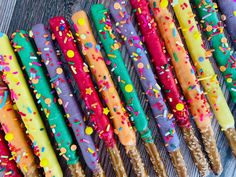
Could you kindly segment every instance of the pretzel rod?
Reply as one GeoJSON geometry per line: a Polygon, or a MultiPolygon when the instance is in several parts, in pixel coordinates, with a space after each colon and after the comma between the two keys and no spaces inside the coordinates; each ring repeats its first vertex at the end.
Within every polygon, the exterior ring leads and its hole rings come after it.
{"type": "Polygon", "coordinates": [[[217,5],[210,0],[207,1],[197,0],[192,2],[194,4],[197,11],[197,14],[200,19],[200,23],[204,33],[207,37],[210,44],[213,50],[213,54],[214,58],[216,61],[220,70],[223,75],[226,82],[227,87],[230,92],[233,102],[236,102],[236,69],[235,56],[236,56],[230,48],[226,37],[224,34],[224,28],[222,23],[219,19],[217,15],[217,5]]]}
{"type": "MultiPolygon", "coordinates": [[[[209,60],[206,55],[206,51],[203,47],[203,42],[201,38],[201,35],[196,25],[196,23],[189,1],[185,0],[181,0],[176,3],[172,4],[184,36],[191,56],[199,76],[199,80],[200,80],[206,93],[208,100],[217,119],[223,130],[234,127],[234,120],[226,101],[220,87],[218,82],[217,77],[211,64],[209,60]]],[[[213,147],[216,149],[205,149],[209,153],[215,153],[215,156],[209,156],[212,169],[216,174],[220,174],[222,170],[222,166],[220,161],[220,157],[217,151],[215,141],[213,137],[209,138],[208,136],[208,142],[213,144],[207,147],[211,148],[213,147]]],[[[213,130],[201,131],[203,136],[205,136],[207,132],[213,130]]],[[[208,135],[214,135],[213,134],[208,135]]]]}
{"type": "Polygon", "coordinates": [[[212,66],[209,60],[206,55],[206,50],[202,46],[202,39],[199,31],[196,25],[196,22],[194,18],[194,15],[188,1],[184,0],[180,0],[177,4],[173,5],[175,12],[180,23],[181,28],[183,32],[189,51],[199,75],[199,79],[201,82],[207,94],[206,94],[217,119],[223,130],[234,127],[234,120],[221,90],[216,75],[212,66]],[[180,15],[180,11],[186,15],[185,19],[183,15],[180,15]],[[186,20],[189,18],[191,19],[190,21],[186,20]],[[199,50],[194,50],[197,48],[199,50]],[[192,42],[194,39],[194,43],[192,42]]]}
{"type": "Polygon", "coordinates": [[[105,177],[105,174],[100,164],[99,163],[95,171],[94,172],[93,176],[96,177],[105,177]]]}
{"type": "MultiPolygon", "coordinates": [[[[7,144],[4,139],[4,136],[2,131],[0,131],[0,163],[0,171],[4,173],[4,176],[16,177],[20,177],[22,176],[19,171],[17,167],[15,162],[11,156],[11,154],[8,148],[7,144]]],[[[5,139],[7,136],[8,135],[5,135],[5,139]]]]}
{"type": "Polygon", "coordinates": [[[9,92],[9,91],[6,85],[3,81],[2,78],[2,74],[0,74],[0,121],[2,128],[5,133],[5,138],[8,143],[8,145],[12,155],[24,176],[32,176],[30,175],[38,176],[38,172],[37,165],[35,162],[34,156],[32,151],[27,141],[27,139],[23,129],[22,129],[19,121],[10,99],[9,92]]]}
{"type": "MultiPolygon", "coordinates": [[[[156,31],[156,24],[153,19],[149,11],[148,4],[146,0],[130,0],[131,5],[135,12],[136,18],[139,25],[139,28],[143,36],[143,40],[146,45],[152,61],[155,67],[156,73],[160,82],[161,82],[165,96],[170,107],[172,111],[175,116],[177,123],[180,127],[189,127],[190,125],[189,114],[186,103],[181,94],[177,85],[176,84],[175,77],[173,76],[171,68],[168,62],[169,56],[165,52],[163,43],[159,37],[156,31]]],[[[209,125],[209,117],[203,117],[203,121],[206,121],[209,125]]]]}
{"type": "MultiPolygon", "coordinates": [[[[192,114],[193,115],[199,129],[205,129],[211,125],[210,120],[210,109],[204,94],[201,90],[199,83],[196,76],[195,77],[194,69],[190,62],[188,54],[184,47],[179,33],[174,23],[172,15],[168,9],[168,4],[164,5],[162,0],[149,0],[150,6],[153,12],[155,20],[157,24],[158,29],[165,43],[167,51],[170,55],[172,64],[175,71],[176,76],[179,82],[192,114]]],[[[204,177],[209,172],[208,168],[208,164],[204,155],[201,149],[201,146],[192,129],[181,127],[183,135],[184,133],[184,138],[186,138],[187,144],[191,152],[194,161],[199,170],[200,174],[204,177]],[[191,143],[188,139],[192,140],[191,143]]],[[[155,29],[154,23],[153,28],[155,29]]]]}
{"type": "MultiPolygon", "coordinates": [[[[102,94],[103,100],[105,100],[106,104],[109,108],[111,117],[114,124],[115,131],[121,143],[121,144],[125,146],[126,151],[130,158],[137,176],[147,176],[146,169],[145,171],[144,165],[141,158],[136,146],[136,137],[133,129],[129,120],[129,115],[128,117],[126,110],[124,109],[109,72],[106,66],[105,62],[96,42],[92,32],[88,18],[84,11],[79,11],[74,13],[72,17],[77,34],[79,43],[83,50],[82,52],[88,62],[92,73],[96,79],[97,84],[102,94]],[[82,24],[79,22],[83,20],[85,22],[82,24]],[[86,34],[85,39],[82,35],[86,34]],[[86,45],[91,44],[91,47],[86,45]]],[[[146,119],[144,120],[141,119],[139,125],[142,130],[141,136],[146,137],[150,132],[147,126],[148,123],[146,119]]],[[[132,90],[133,86],[128,84],[128,89],[132,90]]]]}
{"type": "Polygon", "coordinates": [[[46,177],[50,177],[54,176],[58,177],[62,177],[63,175],[55,154],[52,147],[45,128],[42,121],[39,113],[34,102],[29,89],[27,85],[20,67],[18,63],[15,55],[13,51],[8,38],[5,34],[1,34],[0,41],[0,55],[2,56],[0,59],[1,69],[3,73],[3,79],[8,86],[10,90],[11,94],[11,99],[15,102],[25,126],[27,129],[27,133],[33,143],[34,153],[39,157],[40,161],[40,166],[44,168],[45,173],[46,177]]]}
{"type": "Polygon", "coordinates": [[[236,1],[234,0],[216,0],[216,1],[218,4],[220,9],[223,14],[221,17],[224,22],[225,20],[226,26],[226,28],[231,37],[233,46],[236,51],[236,48],[236,16],[236,1]]]}
{"type": "MultiPolygon", "coordinates": [[[[118,94],[105,63],[98,44],[96,42],[91,29],[86,13],[83,11],[79,11],[74,13],[72,17],[72,21],[74,22],[74,26],[76,31],[76,35],[79,43],[82,49],[82,52],[85,58],[89,65],[92,74],[95,78],[98,86],[99,92],[101,92],[104,100],[107,106],[108,106],[109,112],[114,123],[115,131],[120,141],[124,146],[131,145],[136,145],[136,139],[135,134],[130,123],[125,109],[124,109],[118,94]]],[[[144,126],[148,123],[143,122],[144,126]]]]}
{"type": "Polygon", "coordinates": [[[162,160],[159,152],[154,143],[151,143],[145,142],[145,148],[150,157],[150,159],[153,165],[153,167],[158,177],[168,177],[164,164],[162,160]]]}
{"type": "Polygon", "coordinates": [[[62,17],[55,17],[50,19],[50,26],[58,43],[71,70],[77,84],[79,88],[81,96],[86,106],[86,111],[92,125],[99,135],[99,136],[105,143],[111,158],[113,165],[115,171],[117,176],[126,176],[126,172],[124,170],[123,163],[116,145],[116,142],[114,138],[113,128],[109,121],[108,116],[104,113],[104,109],[96,91],[93,84],[89,74],[88,66],[84,63],[76,47],[73,36],[70,30],[70,27],[67,21],[62,17]]]}
{"type": "Polygon", "coordinates": [[[35,97],[38,101],[38,104],[42,105],[42,110],[45,114],[53,133],[59,149],[60,149],[60,154],[66,160],[68,165],[72,165],[78,163],[79,163],[79,158],[76,152],[76,146],[73,142],[72,137],[67,126],[62,113],[59,107],[55,101],[55,97],[51,88],[44,73],[41,62],[35,52],[32,45],[29,40],[28,34],[26,31],[20,30],[20,31],[12,34],[12,38],[13,46],[18,54],[21,60],[23,67],[25,71],[28,76],[30,85],[33,87],[34,91],[35,97]]]}
{"type": "MultiPolygon", "coordinates": [[[[203,2],[199,0],[197,0],[193,2],[196,6],[196,7],[198,14],[201,19],[200,23],[201,22],[203,30],[207,37],[213,49],[213,55],[215,59],[218,64],[219,68],[223,75],[226,81],[227,86],[230,91],[232,99],[235,103],[236,98],[236,94],[235,89],[236,82],[234,80],[236,77],[236,71],[235,54],[231,54],[233,53],[230,48],[226,37],[224,34],[224,27],[222,26],[222,22],[218,19],[217,12],[214,6],[216,5],[211,1],[203,2]]],[[[232,136],[232,137],[227,136],[228,139],[233,153],[236,155],[235,137],[235,135],[236,137],[235,130],[231,132],[232,136]]]]}
{"type": "Polygon", "coordinates": [[[124,40],[128,51],[132,56],[131,56],[133,60],[135,68],[139,77],[144,90],[147,95],[148,99],[150,100],[150,104],[153,111],[154,117],[163,125],[160,126],[164,141],[165,140],[165,144],[168,150],[169,151],[173,151],[179,148],[179,140],[174,128],[174,124],[171,115],[169,115],[168,110],[163,100],[160,90],[160,88],[155,79],[155,77],[150,67],[150,65],[146,55],[145,54],[138,36],[136,33],[132,24],[129,20],[129,16],[122,4],[115,2],[110,7],[111,13],[113,17],[117,24],[118,29],[124,40]],[[124,20],[118,14],[120,13],[124,14],[124,20]],[[135,51],[139,51],[136,54],[135,51]]]}
{"type": "MultiPolygon", "coordinates": [[[[117,1],[110,6],[111,13],[115,21],[118,28],[118,32],[121,33],[122,37],[124,40],[128,51],[134,63],[135,69],[140,78],[141,84],[146,94],[150,104],[154,116],[159,126],[162,133],[163,139],[165,140],[165,144],[170,154],[175,151],[179,151],[179,140],[177,135],[175,131],[175,127],[172,116],[168,112],[168,110],[164,102],[163,98],[161,94],[160,88],[156,81],[154,74],[150,68],[150,64],[145,53],[141,43],[140,39],[135,30],[130,20],[130,17],[124,7],[125,3],[123,4],[117,1]],[[169,140],[173,140],[169,142],[169,140]]],[[[184,162],[183,158],[179,152],[179,159],[180,159],[184,162]]],[[[186,168],[184,166],[185,172],[187,176],[186,168]]]]}
{"type": "Polygon", "coordinates": [[[38,53],[42,55],[41,56],[49,74],[51,80],[50,81],[52,85],[56,90],[59,97],[58,102],[63,106],[66,113],[66,117],[69,121],[72,127],[74,134],[76,137],[77,143],[80,147],[81,152],[82,150],[83,157],[88,167],[94,172],[101,166],[98,162],[98,155],[93,141],[90,135],[93,133],[91,126],[86,126],[84,122],[84,116],[75,98],[70,86],[64,73],[60,62],[54,49],[54,48],[50,33],[43,24],[38,24],[33,26],[32,31],[34,40],[38,49],[38,53]],[[73,106],[73,109],[70,108],[73,106]]]}
{"type": "Polygon", "coordinates": [[[76,164],[69,165],[69,168],[71,172],[71,176],[80,177],[85,177],[84,170],[83,171],[82,167],[80,163],[76,163],[76,164]]]}
{"type": "MultiPolygon", "coordinates": [[[[120,45],[116,40],[114,35],[112,31],[112,26],[109,15],[106,8],[101,4],[96,4],[91,7],[92,18],[95,24],[97,31],[106,53],[110,61],[105,63],[110,66],[111,72],[113,72],[117,78],[119,86],[121,90],[124,95],[126,101],[127,107],[131,114],[137,127],[141,124],[143,124],[142,121],[147,121],[147,119],[140,102],[136,91],[127,69],[125,65],[121,54],[119,50],[120,45]],[[130,84],[132,87],[132,91],[127,89],[130,84]]],[[[159,153],[155,148],[153,152],[153,148],[155,146],[153,142],[151,146],[148,140],[144,139],[146,148],[149,154],[153,155],[152,161],[155,165],[154,166],[155,171],[157,172],[159,176],[167,176],[167,174],[163,163],[159,155],[159,153]]],[[[160,127],[164,126],[161,130],[164,137],[169,130],[166,125],[160,123],[160,127]]],[[[166,144],[172,144],[173,139],[166,138],[166,144]]],[[[142,136],[142,131],[137,128],[137,129],[142,136]]]]}

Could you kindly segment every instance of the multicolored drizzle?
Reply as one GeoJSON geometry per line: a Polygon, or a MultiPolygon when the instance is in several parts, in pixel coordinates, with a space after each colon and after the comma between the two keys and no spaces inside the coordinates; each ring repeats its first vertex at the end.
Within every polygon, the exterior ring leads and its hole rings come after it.
{"type": "Polygon", "coordinates": [[[204,0],[194,0],[193,3],[196,7],[197,12],[198,16],[200,19],[200,23],[204,32],[208,38],[208,40],[213,50],[213,56],[217,63],[219,68],[223,75],[226,82],[227,87],[230,92],[233,102],[236,102],[236,56],[233,52],[229,46],[228,41],[224,33],[224,29],[223,24],[219,19],[218,17],[216,8],[217,8],[216,4],[211,1],[213,0],[202,1],[204,0]]]}
{"type": "Polygon", "coordinates": [[[170,152],[175,150],[179,148],[179,139],[175,131],[175,125],[173,121],[174,120],[171,114],[169,113],[161,93],[160,86],[158,85],[153,72],[151,68],[145,52],[139,37],[136,32],[133,25],[132,25],[130,17],[125,8],[124,5],[117,1],[117,2],[111,4],[110,9],[111,13],[113,17],[116,22],[117,30],[121,35],[124,40],[129,53],[135,67],[136,71],[139,76],[143,88],[149,101],[149,103],[152,109],[153,114],[159,126],[163,136],[163,139],[167,142],[166,146],[170,152]]]}
{"type": "Polygon", "coordinates": [[[78,161],[78,157],[76,153],[76,149],[70,148],[74,146],[73,141],[68,128],[64,119],[64,117],[59,107],[55,101],[54,95],[49,83],[43,70],[42,64],[33,47],[29,40],[28,33],[25,31],[21,30],[12,34],[12,43],[15,50],[18,54],[24,67],[23,68],[28,76],[30,85],[34,90],[35,97],[38,101],[37,103],[42,106],[42,110],[45,114],[53,133],[62,156],[67,160],[67,164],[76,164],[78,161]]]}
{"type": "Polygon", "coordinates": [[[25,126],[27,129],[27,133],[33,144],[34,154],[39,157],[40,161],[40,166],[44,168],[45,174],[46,177],[62,177],[63,174],[52,147],[45,128],[42,121],[39,113],[32,97],[29,89],[16,57],[10,44],[8,37],[4,34],[0,33],[0,57],[1,55],[0,62],[0,69],[3,73],[3,79],[8,86],[10,90],[11,95],[11,99],[15,102],[25,126]]]}
{"type": "Polygon", "coordinates": [[[62,68],[61,63],[58,58],[55,50],[53,44],[50,33],[43,24],[37,24],[32,27],[33,37],[34,40],[38,49],[38,52],[41,56],[49,74],[51,83],[53,88],[55,88],[57,93],[59,97],[58,102],[63,106],[66,113],[66,117],[69,121],[73,130],[76,139],[84,158],[87,165],[92,171],[96,170],[98,162],[98,155],[93,141],[91,137],[92,131],[91,127],[85,125],[84,120],[84,116],[79,106],[68,82],[65,74],[62,68]]]}

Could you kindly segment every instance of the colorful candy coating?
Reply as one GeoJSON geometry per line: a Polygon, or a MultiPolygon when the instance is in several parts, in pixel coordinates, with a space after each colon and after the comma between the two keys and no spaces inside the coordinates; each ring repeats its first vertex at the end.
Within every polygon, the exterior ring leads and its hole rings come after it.
{"type": "Polygon", "coordinates": [[[191,7],[188,0],[180,0],[176,3],[172,4],[176,15],[183,33],[189,52],[194,63],[201,82],[206,93],[206,95],[213,111],[219,123],[223,130],[234,127],[234,119],[225,99],[218,82],[216,73],[215,73],[211,63],[209,59],[207,59],[206,54],[201,36],[201,34],[198,29],[194,17],[191,7]]]}
{"type": "Polygon", "coordinates": [[[50,26],[59,44],[67,62],[68,62],[70,68],[79,88],[81,96],[86,106],[87,111],[87,115],[93,125],[93,126],[98,133],[100,138],[105,142],[107,147],[113,147],[116,143],[114,138],[113,129],[111,125],[107,116],[103,112],[104,109],[96,91],[93,84],[89,74],[88,66],[84,63],[76,47],[72,33],[71,33],[69,25],[63,17],[55,17],[50,19],[50,26]]]}
{"type": "Polygon", "coordinates": [[[34,156],[27,139],[23,129],[19,121],[19,117],[16,113],[10,99],[10,93],[6,85],[2,80],[0,77],[0,123],[6,135],[5,138],[12,153],[13,157],[21,170],[25,175],[30,174],[33,172],[37,172],[37,165],[35,161],[34,156]]]}
{"type": "Polygon", "coordinates": [[[208,38],[208,40],[211,46],[214,50],[213,51],[213,56],[217,63],[219,68],[223,75],[226,82],[226,85],[228,89],[229,90],[233,101],[236,102],[236,61],[236,56],[230,48],[226,37],[224,33],[224,28],[222,23],[219,19],[217,15],[217,11],[215,5],[217,5],[212,2],[212,0],[204,1],[200,0],[196,0],[192,2],[196,7],[196,9],[198,13],[203,30],[208,38]]]}
{"type": "Polygon", "coordinates": [[[53,92],[47,79],[42,67],[42,64],[29,40],[28,34],[26,31],[20,30],[19,32],[13,33],[12,38],[13,46],[18,54],[24,67],[25,71],[28,76],[30,84],[34,90],[34,95],[38,102],[42,107],[42,111],[44,112],[47,119],[51,128],[61,153],[66,160],[67,160],[67,164],[76,164],[79,158],[74,150],[70,150],[73,143],[72,137],[67,126],[60,108],[54,100],[55,98],[52,92],[53,92]]]}
{"type": "Polygon", "coordinates": [[[233,44],[235,51],[236,49],[236,17],[236,1],[234,0],[219,0],[215,1],[219,4],[220,11],[224,14],[221,16],[223,21],[224,19],[226,23],[226,27],[229,33],[232,40],[232,44],[233,44]]]}
{"type": "MultiPolygon", "coordinates": [[[[94,143],[90,135],[92,134],[93,130],[91,127],[85,125],[83,118],[84,117],[69,84],[65,75],[62,68],[61,63],[58,58],[54,48],[50,33],[43,24],[38,24],[33,26],[32,31],[34,40],[38,49],[38,53],[40,53],[44,63],[46,67],[50,77],[50,81],[52,85],[56,90],[59,97],[58,102],[63,105],[67,117],[71,125],[78,144],[79,145],[86,163],[89,168],[94,171],[96,169],[98,157],[94,143]],[[92,154],[89,149],[93,151],[92,154]]],[[[70,148],[75,151],[76,145],[72,145],[70,148]]]]}
{"type": "Polygon", "coordinates": [[[91,7],[91,12],[93,20],[99,36],[107,55],[110,60],[106,62],[110,67],[112,72],[114,73],[118,80],[119,87],[120,87],[126,101],[126,107],[132,115],[131,120],[135,121],[134,122],[136,127],[143,127],[137,129],[141,135],[147,143],[150,139],[145,139],[145,132],[148,128],[148,122],[138,97],[136,90],[130,77],[127,69],[125,65],[121,54],[119,50],[120,45],[115,39],[115,37],[112,31],[112,26],[108,12],[108,10],[101,4],[96,4],[91,7]]]}
{"type": "MultiPolygon", "coordinates": [[[[136,137],[131,125],[129,121],[126,110],[124,109],[117,91],[113,82],[110,74],[107,68],[103,57],[100,51],[100,46],[96,42],[94,37],[92,31],[87,15],[84,11],[78,11],[72,15],[72,20],[74,23],[75,30],[78,37],[78,40],[82,48],[82,52],[86,59],[90,67],[91,72],[95,79],[98,86],[99,92],[101,92],[103,99],[108,107],[108,110],[111,116],[111,118],[114,124],[114,130],[119,138],[120,142],[125,146],[130,145],[136,145],[136,137]],[[83,23],[80,22],[83,21],[83,23]]],[[[146,130],[146,122],[143,122],[143,130],[146,130]]]]}
{"type": "Polygon", "coordinates": [[[20,67],[17,61],[17,59],[13,51],[8,38],[5,34],[1,34],[0,41],[0,57],[1,55],[0,62],[0,67],[3,74],[3,78],[6,84],[7,83],[11,93],[11,99],[15,102],[26,128],[30,138],[33,143],[34,153],[39,157],[40,161],[40,166],[44,168],[45,173],[47,177],[50,176],[62,177],[63,175],[60,167],[52,147],[45,128],[42,121],[33,99],[30,93],[30,91],[27,85],[20,67]]]}
{"type": "MultiPolygon", "coordinates": [[[[4,176],[13,177],[20,177],[22,176],[19,171],[14,160],[12,159],[15,159],[11,157],[11,154],[9,150],[6,142],[4,139],[4,135],[2,131],[0,131],[0,172],[2,171],[4,172],[4,176]]],[[[6,136],[5,134],[5,139],[6,139],[7,134],[6,136]]]]}
{"type": "Polygon", "coordinates": [[[154,64],[158,78],[162,84],[163,91],[170,108],[175,116],[178,125],[182,127],[189,127],[190,125],[189,114],[186,103],[184,100],[182,95],[176,83],[175,77],[173,75],[171,67],[168,62],[169,58],[168,54],[166,54],[164,45],[157,33],[156,24],[151,15],[149,9],[148,4],[146,0],[130,0],[131,4],[135,11],[135,13],[143,38],[143,40],[146,45],[150,55],[151,59],[154,64]]]}
{"type": "MultiPolygon", "coordinates": [[[[110,7],[111,14],[116,22],[116,26],[118,27],[118,31],[122,36],[124,40],[129,53],[135,67],[135,69],[140,79],[143,89],[145,92],[149,101],[149,103],[152,109],[153,114],[158,124],[166,144],[165,145],[169,151],[173,151],[179,148],[179,139],[176,133],[175,129],[175,125],[173,121],[173,116],[169,114],[168,110],[164,101],[161,93],[160,86],[158,85],[153,72],[150,66],[150,64],[146,55],[139,37],[136,32],[130,20],[130,17],[126,10],[124,6],[126,4],[122,4],[117,1],[112,3],[110,7]]],[[[150,136],[151,139],[151,133],[150,136]]]]}
{"type": "MultiPolygon", "coordinates": [[[[162,0],[149,0],[151,8],[152,8],[154,15],[156,21],[161,35],[165,43],[166,48],[171,57],[171,62],[173,65],[175,72],[177,78],[183,91],[184,96],[187,98],[187,102],[189,106],[191,112],[196,122],[199,129],[203,129],[211,125],[210,120],[211,114],[208,103],[202,90],[201,89],[193,68],[190,62],[188,54],[184,47],[179,33],[174,23],[172,15],[169,11],[167,7],[160,7],[162,0]]],[[[176,108],[181,110],[182,108],[177,103],[176,108]]]]}

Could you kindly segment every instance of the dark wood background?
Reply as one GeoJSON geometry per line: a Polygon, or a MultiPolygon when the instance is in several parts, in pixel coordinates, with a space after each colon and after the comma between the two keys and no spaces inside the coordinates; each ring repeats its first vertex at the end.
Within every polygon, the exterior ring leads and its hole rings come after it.
{"type": "MultiPolygon", "coordinates": [[[[83,9],[84,9],[89,13],[90,6],[94,3],[103,3],[108,7],[110,0],[0,0],[0,31],[4,32],[10,35],[16,30],[19,29],[30,30],[33,25],[39,23],[47,24],[50,17],[61,15],[66,17],[69,21],[71,13],[71,6],[76,3],[83,9]]],[[[134,72],[129,58],[124,47],[123,46],[122,51],[126,63],[139,94],[142,104],[150,120],[149,124],[153,132],[153,136],[156,136],[155,142],[160,152],[167,169],[167,171],[170,177],[175,177],[176,174],[168,155],[163,145],[163,142],[158,131],[156,124],[152,117],[149,106],[146,102],[136,75],[134,72]]],[[[232,155],[226,140],[218,125],[214,117],[212,124],[220,153],[224,170],[220,177],[232,177],[236,176],[236,160],[232,155]]],[[[107,177],[111,177],[115,175],[110,162],[108,154],[102,143],[96,135],[94,136],[96,144],[99,149],[100,161],[106,173],[107,177]]],[[[194,165],[182,136],[178,128],[177,127],[177,132],[181,140],[181,150],[185,160],[190,177],[195,177],[199,176],[197,169],[194,165]]],[[[155,176],[154,170],[138,134],[137,135],[137,145],[147,170],[151,177],[155,176]]],[[[130,163],[121,144],[118,144],[127,172],[128,176],[132,177],[135,176],[130,163]]],[[[235,105],[231,101],[229,97],[228,91],[226,91],[224,82],[220,74],[218,74],[226,98],[232,111],[236,115],[235,105]]],[[[92,176],[91,172],[85,165],[82,157],[81,160],[84,169],[87,176],[92,176]]],[[[59,157],[62,168],[65,172],[65,176],[70,176],[67,172],[66,164],[59,157]]],[[[194,123],[193,124],[199,138],[199,134],[194,123]]],[[[219,72],[214,63],[214,66],[217,73],[219,72]]],[[[213,177],[212,172],[209,176],[213,177]]],[[[126,7],[130,10],[130,6],[126,7]]],[[[96,35],[95,29],[94,31],[96,35]]]]}

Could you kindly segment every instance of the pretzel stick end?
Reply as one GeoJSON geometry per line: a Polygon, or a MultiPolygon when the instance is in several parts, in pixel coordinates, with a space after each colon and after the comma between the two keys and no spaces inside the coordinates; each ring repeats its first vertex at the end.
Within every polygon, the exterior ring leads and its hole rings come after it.
{"type": "Polygon", "coordinates": [[[162,177],[166,177],[168,176],[163,162],[157,149],[157,148],[154,143],[147,143],[146,141],[145,146],[146,150],[148,153],[150,157],[150,159],[153,165],[155,171],[157,175],[157,176],[162,177]]]}
{"type": "Polygon", "coordinates": [[[224,132],[226,136],[230,146],[233,154],[234,154],[235,157],[236,155],[236,132],[235,128],[228,128],[228,129],[224,131],[224,132]]]}
{"type": "Polygon", "coordinates": [[[220,175],[221,174],[223,169],[222,166],[220,156],[216,145],[216,141],[215,140],[213,131],[211,127],[209,127],[205,130],[203,130],[202,129],[201,134],[203,141],[205,149],[208,155],[210,161],[211,167],[213,171],[216,175],[220,175]]]}
{"type": "Polygon", "coordinates": [[[146,177],[148,176],[143,163],[140,155],[138,149],[137,151],[137,147],[134,145],[130,146],[126,146],[126,151],[130,159],[133,169],[134,170],[137,177],[146,177]]]}
{"type": "Polygon", "coordinates": [[[101,163],[98,163],[96,169],[93,174],[94,177],[105,177],[105,174],[100,164],[101,163]]]}
{"type": "Polygon", "coordinates": [[[39,177],[40,176],[38,170],[37,166],[34,164],[33,163],[31,167],[33,167],[27,170],[29,171],[25,172],[24,171],[22,172],[25,177],[39,177]]]}
{"type": "Polygon", "coordinates": [[[72,165],[69,165],[69,167],[71,174],[72,177],[85,177],[85,175],[84,171],[81,166],[80,162],[77,163],[72,165]]]}
{"type": "Polygon", "coordinates": [[[108,152],[109,152],[113,167],[113,168],[115,171],[117,177],[127,177],[126,170],[125,172],[124,165],[122,159],[120,155],[120,153],[118,149],[117,145],[113,145],[115,146],[111,148],[108,148],[108,152]]]}
{"type": "Polygon", "coordinates": [[[181,128],[185,141],[190,151],[192,157],[195,164],[198,169],[201,176],[205,176],[209,175],[209,165],[206,158],[204,153],[203,153],[201,145],[198,140],[194,133],[194,131],[192,127],[188,128],[182,127],[184,128],[181,128]]]}
{"type": "Polygon", "coordinates": [[[170,157],[175,168],[177,172],[177,175],[180,177],[188,177],[187,170],[183,157],[179,149],[178,150],[171,152],[169,152],[170,156],[170,157]]]}

